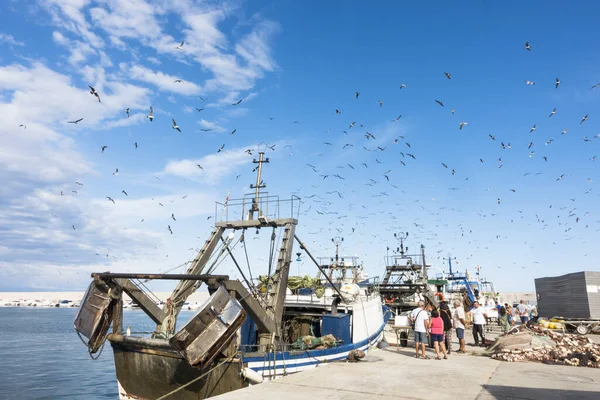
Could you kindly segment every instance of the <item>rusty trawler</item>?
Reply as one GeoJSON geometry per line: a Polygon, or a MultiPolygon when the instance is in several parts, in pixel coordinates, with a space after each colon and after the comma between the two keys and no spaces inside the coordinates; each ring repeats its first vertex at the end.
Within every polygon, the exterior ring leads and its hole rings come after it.
{"type": "Polygon", "coordinates": [[[256,166],[256,183],[249,186],[254,192],[239,199],[217,203],[214,229],[184,274],[94,273],[75,320],[74,327],[88,348],[90,355],[98,354],[107,340],[112,345],[119,399],[202,399],[314,367],[321,363],[343,359],[359,351],[366,352],[382,340],[385,316],[380,293],[345,279],[335,279],[313,256],[296,234],[301,198],[294,196],[284,201],[263,191],[266,186],[261,178],[263,165],[270,160],[260,151],[256,166]],[[254,281],[246,247],[254,244],[245,237],[265,231],[270,234],[270,253],[267,274],[254,281]],[[123,296],[125,292],[157,326],[151,334],[130,334],[129,329],[123,332],[123,296]],[[303,279],[304,285],[288,285],[294,241],[314,263],[323,278],[303,279]],[[178,328],[178,316],[187,298],[203,285],[211,295],[187,322],[178,328]],[[164,305],[157,304],[140,280],[176,280],[177,285],[164,305]],[[223,262],[238,269],[241,280],[214,273],[223,262]],[[247,263],[249,280],[243,269],[241,259],[247,263]]]}

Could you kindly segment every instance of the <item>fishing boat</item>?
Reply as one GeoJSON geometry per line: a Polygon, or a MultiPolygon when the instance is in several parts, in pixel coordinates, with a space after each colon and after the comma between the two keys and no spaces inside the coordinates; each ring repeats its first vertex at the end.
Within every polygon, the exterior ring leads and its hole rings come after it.
{"type": "Polygon", "coordinates": [[[447,258],[443,260],[448,262],[448,271],[437,274],[434,279],[429,279],[429,285],[438,298],[448,301],[451,307],[455,300],[460,300],[468,311],[476,300],[484,309],[490,319],[497,319],[498,316],[496,306],[496,302],[501,302],[499,295],[495,290],[492,282],[481,278],[481,266],[476,266],[476,272],[474,276],[466,269],[463,273],[453,269],[452,262],[457,259],[448,254],[447,258]]]}
{"type": "Polygon", "coordinates": [[[428,269],[430,265],[426,264],[425,257],[425,248],[422,244],[420,247],[420,253],[412,254],[408,254],[408,247],[405,248],[404,242],[409,236],[408,232],[394,233],[394,238],[399,242],[399,246],[389,254],[389,247],[385,260],[386,270],[383,278],[379,286],[379,290],[386,305],[392,310],[394,315],[403,315],[413,310],[417,307],[419,301],[423,301],[427,304],[437,308],[438,300],[428,283],[428,269]]]}
{"type": "MultiPolygon", "coordinates": [[[[284,201],[261,190],[267,187],[261,178],[263,165],[269,161],[261,151],[256,163],[257,182],[249,187],[255,191],[239,200],[230,200],[228,195],[224,203],[217,202],[214,229],[184,274],[153,274],[95,273],[82,302],[74,323],[75,329],[93,357],[98,357],[106,341],[112,346],[120,399],[160,399],[164,398],[193,399],[206,398],[314,367],[322,363],[346,358],[351,354],[358,356],[382,340],[385,317],[380,295],[373,287],[344,279],[335,279],[312,254],[296,234],[301,199],[295,195],[284,201]],[[156,324],[156,329],[148,336],[123,333],[123,296],[125,292],[156,324]],[[289,288],[289,274],[294,242],[299,244],[298,258],[304,253],[315,265],[323,278],[308,279],[307,284],[289,288]],[[266,231],[270,234],[267,273],[255,282],[247,251],[254,241],[249,237],[266,231]],[[199,311],[179,329],[177,317],[191,294],[202,286],[206,287],[210,295],[199,307],[199,311]],[[164,305],[160,308],[143,282],[164,279],[177,280],[178,284],[164,305]],[[215,270],[224,260],[234,265],[242,279],[232,279],[227,275],[216,275],[215,270]],[[243,269],[241,259],[246,261],[247,269],[243,269]]],[[[329,269],[346,268],[338,262],[329,269]]]]}

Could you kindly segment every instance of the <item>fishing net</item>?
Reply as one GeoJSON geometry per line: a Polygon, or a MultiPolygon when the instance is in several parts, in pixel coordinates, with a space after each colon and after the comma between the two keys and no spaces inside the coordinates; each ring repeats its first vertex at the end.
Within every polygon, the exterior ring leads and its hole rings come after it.
{"type": "Polygon", "coordinates": [[[329,334],[322,337],[307,336],[303,336],[299,338],[291,345],[293,349],[298,350],[307,350],[318,349],[318,350],[337,346],[337,340],[333,335],[329,334]]]}
{"type": "Polygon", "coordinates": [[[558,333],[538,326],[532,326],[531,329],[522,328],[526,331],[499,337],[486,353],[495,359],[511,362],[520,361],[536,361],[545,363],[600,368],[600,343],[595,343],[583,335],[558,333]]]}

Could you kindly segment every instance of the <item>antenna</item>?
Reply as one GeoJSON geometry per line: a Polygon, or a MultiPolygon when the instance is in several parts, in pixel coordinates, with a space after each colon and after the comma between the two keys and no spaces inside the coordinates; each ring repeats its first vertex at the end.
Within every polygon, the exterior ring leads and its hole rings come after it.
{"type": "Polygon", "coordinates": [[[253,159],[253,163],[258,165],[255,169],[257,172],[256,184],[251,184],[250,187],[251,189],[255,189],[255,196],[252,201],[252,205],[248,212],[248,220],[252,220],[255,212],[260,211],[258,205],[259,203],[260,189],[265,188],[266,184],[261,180],[262,170],[262,163],[269,163],[269,158],[264,159],[264,152],[259,152],[259,160],[253,159]]]}
{"type": "MultiPolygon", "coordinates": [[[[394,237],[398,239],[400,242],[400,253],[402,257],[404,257],[405,251],[404,247],[403,242],[408,238],[409,234],[408,232],[403,232],[399,233],[394,233],[394,237]]],[[[409,248],[405,249],[408,250],[408,249],[409,248]]]]}
{"type": "Polygon", "coordinates": [[[456,257],[452,257],[451,254],[452,253],[448,253],[447,258],[443,259],[445,262],[446,260],[448,261],[449,269],[449,276],[452,276],[453,274],[452,269],[452,265],[451,261],[454,260],[456,260],[456,257]]]}

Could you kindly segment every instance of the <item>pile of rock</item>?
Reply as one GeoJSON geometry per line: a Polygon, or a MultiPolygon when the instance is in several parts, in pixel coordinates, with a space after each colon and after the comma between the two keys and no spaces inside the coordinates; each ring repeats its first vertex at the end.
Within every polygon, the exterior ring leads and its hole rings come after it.
{"type": "Polygon", "coordinates": [[[529,361],[535,361],[552,364],[563,364],[575,366],[584,366],[596,368],[600,368],[600,343],[594,343],[586,336],[557,333],[550,330],[534,326],[529,329],[525,328],[519,333],[499,337],[496,342],[487,352],[492,358],[508,362],[529,361]]]}

